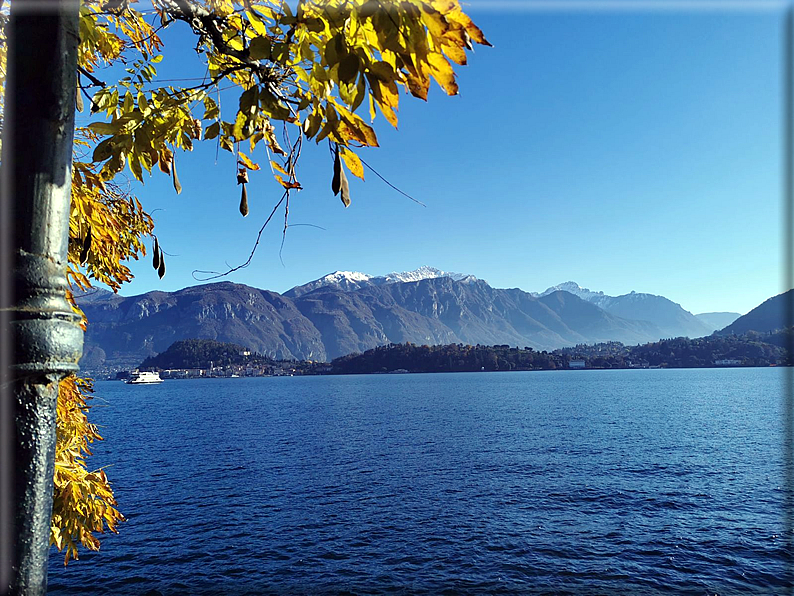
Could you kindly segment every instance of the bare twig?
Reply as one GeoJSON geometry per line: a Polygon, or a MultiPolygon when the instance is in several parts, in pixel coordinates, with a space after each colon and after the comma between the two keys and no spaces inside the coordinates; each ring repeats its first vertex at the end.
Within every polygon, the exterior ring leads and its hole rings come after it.
{"type": "Polygon", "coordinates": [[[97,78],[92,74],[88,71],[82,67],[78,66],[77,71],[81,74],[87,78],[93,84],[90,86],[98,86],[104,88],[107,84],[97,78]]]}
{"type": "Polygon", "coordinates": [[[208,281],[227,276],[234,272],[249,266],[259,245],[263,232],[282,203],[289,198],[289,190],[286,190],[258,232],[256,240],[248,259],[243,263],[235,267],[230,267],[226,272],[222,272],[201,270],[193,270],[192,277],[198,281],[208,281]],[[195,274],[208,274],[208,277],[200,278],[195,274]]]}
{"type": "Polygon", "coordinates": [[[371,171],[390,187],[406,197],[424,207],[427,205],[411,196],[392,184],[377,171],[359,156],[360,161],[371,171]]]}

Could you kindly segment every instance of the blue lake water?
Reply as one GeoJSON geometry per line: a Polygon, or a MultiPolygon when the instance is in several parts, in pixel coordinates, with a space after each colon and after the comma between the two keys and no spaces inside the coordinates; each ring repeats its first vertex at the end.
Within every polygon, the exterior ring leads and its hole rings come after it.
{"type": "Polygon", "coordinates": [[[92,467],[106,466],[126,518],[119,535],[105,535],[99,553],[86,552],[64,569],[62,555],[53,549],[49,577],[50,594],[476,594],[790,594],[794,585],[792,542],[784,426],[784,369],[698,369],[389,375],[168,381],[158,386],[130,386],[115,382],[97,382],[93,416],[106,440],[96,447],[92,467]]]}

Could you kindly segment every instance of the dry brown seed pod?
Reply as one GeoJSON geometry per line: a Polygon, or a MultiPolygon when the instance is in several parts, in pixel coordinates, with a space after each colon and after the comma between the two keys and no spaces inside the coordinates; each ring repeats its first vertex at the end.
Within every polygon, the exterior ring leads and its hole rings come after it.
{"type": "Polygon", "coordinates": [[[152,265],[155,270],[159,269],[160,263],[159,244],[156,236],[154,240],[153,251],[153,256],[152,265]]]}
{"type": "Polygon", "coordinates": [[[83,240],[82,245],[80,257],[80,263],[82,264],[86,262],[92,243],[92,235],[90,225],[86,236],[83,240]]]}
{"type": "Polygon", "coordinates": [[[158,269],[158,275],[161,280],[164,277],[166,270],[164,259],[162,252],[162,250],[159,251],[160,255],[160,263],[158,269]]]}
{"type": "Polygon", "coordinates": [[[175,160],[175,157],[172,157],[171,164],[171,170],[173,181],[174,188],[178,195],[182,192],[182,187],[178,177],[175,160]]]}
{"type": "Polygon", "coordinates": [[[249,212],[247,197],[247,192],[245,183],[242,186],[242,192],[241,199],[239,207],[240,212],[243,217],[247,216],[249,212]]]}
{"type": "Polygon", "coordinates": [[[340,187],[341,197],[340,197],[345,207],[349,206],[351,202],[348,181],[344,170],[340,168],[340,176],[341,182],[340,187]]]}
{"type": "Polygon", "coordinates": [[[335,151],[334,164],[333,176],[331,188],[335,196],[339,194],[341,187],[341,180],[344,175],[342,168],[340,153],[339,153],[338,144],[335,151]]]}
{"type": "Polygon", "coordinates": [[[162,172],[170,176],[171,174],[171,164],[172,156],[168,150],[158,155],[158,166],[162,172]]]}

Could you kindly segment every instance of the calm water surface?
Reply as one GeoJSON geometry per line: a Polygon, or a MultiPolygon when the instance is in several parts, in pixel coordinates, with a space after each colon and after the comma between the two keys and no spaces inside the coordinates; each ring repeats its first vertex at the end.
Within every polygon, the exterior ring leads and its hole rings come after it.
{"type": "Polygon", "coordinates": [[[158,386],[130,386],[115,382],[97,383],[94,417],[107,441],[96,447],[92,466],[107,465],[126,522],[118,535],[104,536],[101,549],[63,567],[61,555],[54,551],[50,561],[50,594],[453,594],[790,594],[794,585],[784,443],[784,374],[783,369],[700,369],[438,374],[168,381],[158,386]]]}

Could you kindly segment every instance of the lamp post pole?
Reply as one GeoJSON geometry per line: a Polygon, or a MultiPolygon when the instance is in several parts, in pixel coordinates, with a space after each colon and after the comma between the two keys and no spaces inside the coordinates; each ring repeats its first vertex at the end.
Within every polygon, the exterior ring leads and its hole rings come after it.
{"type": "Polygon", "coordinates": [[[83,334],[77,317],[65,297],[71,186],[71,163],[74,132],[79,4],[76,0],[13,0],[8,30],[9,48],[1,170],[0,205],[3,234],[0,307],[2,346],[2,434],[2,498],[7,504],[0,529],[3,535],[1,582],[3,592],[14,595],[42,595],[46,593],[48,548],[52,502],[56,433],[56,408],[59,380],[76,371],[82,351],[83,334]]]}

